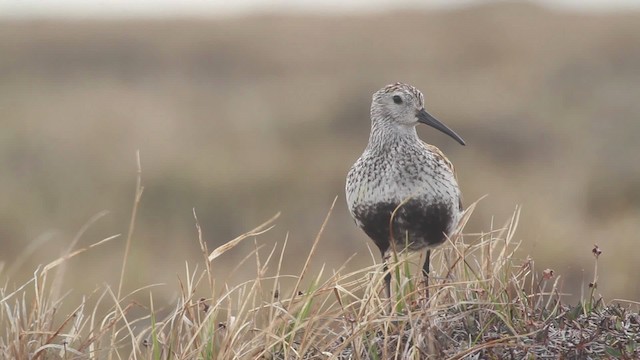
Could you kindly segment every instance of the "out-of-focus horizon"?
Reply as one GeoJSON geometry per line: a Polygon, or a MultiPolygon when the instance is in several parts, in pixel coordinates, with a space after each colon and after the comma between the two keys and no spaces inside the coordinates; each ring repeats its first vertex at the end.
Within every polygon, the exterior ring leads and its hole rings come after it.
{"type": "MultiPolygon", "coordinates": [[[[56,0],[52,1],[32,0],[0,1],[0,18],[31,18],[35,17],[54,18],[117,18],[140,17],[173,17],[177,16],[198,17],[215,17],[242,16],[269,13],[276,14],[292,13],[339,14],[369,14],[387,11],[449,9],[486,4],[500,1],[474,0],[337,0],[309,0],[305,1],[293,0],[238,0],[234,1],[220,0],[203,1],[199,0],[111,0],[107,2],[98,2],[78,0],[56,0]]],[[[615,11],[640,9],[640,2],[636,0],[530,0],[531,3],[545,6],[552,9],[588,11],[615,11]]],[[[518,1],[502,1],[506,3],[515,3],[518,1]]]]}
{"type": "MultiPolygon", "coordinates": [[[[135,152],[140,149],[145,190],[139,211],[126,290],[160,282],[169,283],[154,297],[167,299],[176,293],[176,275],[184,276],[184,264],[201,262],[192,211],[195,207],[210,250],[282,211],[276,229],[216,259],[216,273],[222,281],[237,282],[255,273],[255,261],[250,261],[230,277],[229,273],[255,246],[280,244],[289,236],[283,273],[296,274],[335,195],[340,196],[311,268],[336,269],[355,253],[346,270],[370,266],[369,240],[353,223],[344,204],[344,177],[365,146],[369,135],[369,107],[372,92],[389,83],[403,80],[424,91],[428,110],[467,140],[466,148],[431,129],[418,128],[422,139],[441,148],[456,167],[466,206],[484,195],[465,232],[477,233],[501,226],[520,204],[523,209],[516,238],[523,240],[520,257],[533,256],[538,271],[551,267],[561,277],[561,289],[577,296],[593,277],[592,245],[597,243],[601,248],[599,291],[609,298],[640,298],[638,241],[640,236],[640,141],[640,11],[584,12],[526,3],[468,1],[470,5],[412,11],[408,6],[367,14],[272,13],[223,18],[111,19],[46,19],[0,15],[0,211],[1,271],[17,284],[31,276],[36,266],[50,261],[67,249],[79,228],[95,214],[108,210],[82,237],[77,248],[127,230],[136,176],[135,152]]],[[[76,294],[118,280],[124,239],[119,239],[72,260],[66,276],[76,294]]]]}

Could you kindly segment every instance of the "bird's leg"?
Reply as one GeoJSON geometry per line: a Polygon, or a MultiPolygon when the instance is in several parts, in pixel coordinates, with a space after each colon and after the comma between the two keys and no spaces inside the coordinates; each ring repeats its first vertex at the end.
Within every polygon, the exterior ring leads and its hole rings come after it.
{"type": "Polygon", "coordinates": [[[388,270],[387,259],[383,259],[383,264],[384,262],[383,269],[384,273],[385,289],[386,294],[388,299],[391,299],[391,275],[389,271],[388,270]]]}
{"type": "Polygon", "coordinates": [[[383,271],[385,275],[384,274],[385,288],[386,294],[389,299],[391,299],[391,289],[390,285],[391,281],[391,275],[388,270],[388,263],[390,256],[391,255],[387,253],[387,249],[382,249],[381,247],[381,255],[383,263],[383,271]]]}
{"type": "Polygon", "coordinates": [[[426,301],[430,300],[429,299],[429,278],[430,258],[431,251],[429,248],[426,253],[425,260],[422,271],[424,279],[425,287],[426,301]]]}

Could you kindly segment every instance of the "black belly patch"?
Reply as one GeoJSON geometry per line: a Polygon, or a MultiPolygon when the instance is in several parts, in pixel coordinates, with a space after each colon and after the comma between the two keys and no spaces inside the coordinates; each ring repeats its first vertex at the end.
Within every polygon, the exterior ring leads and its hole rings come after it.
{"type": "Polygon", "coordinates": [[[398,206],[398,203],[382,203],[366,206],[359,206],[354,209],[354,216],[360,223],[362,228],[380,249],[382,253],[386,252],[391,245],[391,241],[395,242],[398,250],[404,249],[408,243],[409,250],[419,250],[429,246],[434,246],[440,244],[446,240],[445,234],[454,218],[450,206],[440,203],[427,204],[418,200],[410,200],[399,207],[390,223],[391,215],[398,206]]]}

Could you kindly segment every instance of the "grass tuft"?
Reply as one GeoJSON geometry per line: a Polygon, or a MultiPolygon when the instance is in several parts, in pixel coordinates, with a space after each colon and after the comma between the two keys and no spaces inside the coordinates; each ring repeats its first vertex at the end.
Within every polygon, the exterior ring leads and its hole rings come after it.
{"type": "MultiPolygon", "coordinates": [[[[243,261],[255,260],[256,276],[251,280],[218,288],[214,277],[217,258],[244,239],[256,237],[268,230],[277,216],[253,230],[210,252],[202,239],[202,231],[194,212],[204,266],[186,264],[184,277],[175,285],[179,296],[169,309],[156,307],[150,286],[133,291],[149,293],[149,306],[144,306],[130,300],[133,294],[121,295],[121,283],[115,293],[108,286],[86,295],[70,314],[60,314],[57,310],[65,299],[54,295],[61,291],[62,277],[49,279],[50,271],[74,256],[106,242],[109,238],[85,249],[68,252],[48,265],[35,270],[31,279],[11,292],[6,285],[0,291],[0,357],[7,359],[99,359],[112,357],[122,359],[364,359],[463,359],[606,358],[635,359],[640,356],[640,319],[636,303],[619,301],[608,304],[596,294],[600,248],[594,247],[594,278],[587,296],[577,305],[564,304],[558,275],[551,269],[537,270],[533,259],[515,256],[520,243],[514,239],[520,213],[518,208],[504,226],[481,233],[456,236],[439,249],[434,250],[428,300],[425,294],[417,259],[399,252],[388,268],[394,275],[394,295],[388,298],[384,295],[383,274],[379,263],[353,272],[346,272],[344,266],[327,274],[324,268],[313,275],[309,266],[314,260],[314,251],[330,218],[331,210],[323,223],[304,265],[298,275],[281,274],[287,241],[266,251],[257,245],[243,261]]],[[[470,206],[462,225],[467,221],[474,206],[470,206]]]]}

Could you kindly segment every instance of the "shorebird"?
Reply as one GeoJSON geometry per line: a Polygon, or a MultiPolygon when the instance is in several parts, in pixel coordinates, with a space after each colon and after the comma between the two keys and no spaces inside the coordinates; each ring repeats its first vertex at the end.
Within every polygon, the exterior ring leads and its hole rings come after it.
{"type": "Polygon", "coordinates": [[[386,293],[390,296],[391,275],[388,271],[387,261],[391,251],[406,249],[410,251],[421,251],[427,249],[423,270],[423,275],[428,284],[431,249],[441,244],[455,231],[463,211],[461,195],[452,164],[437,147],[425,143],[417,136],[416,125],[420,123],[426,124],[448,135],[464,146],[464,140],[452,130],[425,111],[423,94],[413,86],[401,83],[395,83],[384,87],[373,94],[370,113],[371,119],[371,130],[368,144],[360,157],[351,168],[346,178],[346,198],[349,210],[356,223],[373,241],[380,250],[384,264],[386,293]]]}

